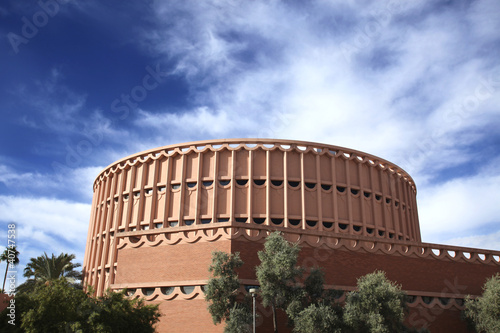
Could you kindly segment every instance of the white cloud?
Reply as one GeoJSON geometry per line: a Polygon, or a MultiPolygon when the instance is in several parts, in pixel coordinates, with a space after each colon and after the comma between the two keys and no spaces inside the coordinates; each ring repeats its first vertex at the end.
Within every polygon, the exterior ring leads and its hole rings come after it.
{"type": "Polygon", "coordinates": [[[40,256],[45,252],[48,254],[71,253],[76,255],[76,262],[83,263],[91,205],[44,197],[36,197],[38,198],[7,196],[1,195],[0,200],[0,227],[0,239],[7,239],[7,224],[16,223],[16,244],[20,254],[20,265],[18,269],[18,284],[23,282],[22,271],[30,258],[40,256]]]}
{"type": "Polygon", "coordinates": [[[258,2],[237,7],[225,2],[213,1],[201,3],[188,1],[181,4],[158,4],[157,29],[145,39],[156,47],[154,54],[178,59],[177,73],[188,77],[195,107],[161,116],[143,109],[137,126],[153,130],[158,146],[165,137],[170,143],[221,137],[269,137],[316,141],[354,148],[374,154],[400,165],[413,175],[419,189],[419,208],[424,239],[448,239],[447,232],[467,233],[499,220],[498,196],[500,185],[499,173],[479,170],[478,175],[443,173],[447,169],[490,162],[497,155],[479,157],[475,149],[492,136],[491,129],[500,127],[500,66],[494,50],[498,50],[498,20],[494,19],[500,10],[497,2],[475,2],[466,7],[454,3],[438,8],[430,1],[400,2],[392,7],[380,2],[362,6],[356,2],[311,4],[306,9],[279,2],[258,2]],[[185,19],[170,22],[164,19],[180,12],[185,19]]]}
{"type": "Polygon", "coordinates": [[[441,241],[441,243],[451,245],[467,247],[493,250],[497,251],[500,250],[500,231],[494,232],[489,234],[483,235],[474,235],[463,237],[448,239],[441,241]]]}
{"type": "MultiPolygon", "coordinates": [[[[433,242],[459,238],[458,235],[473,235],[497,222],[500,215],[499,195],[500,181],[500,176],[497,172],[490,174],[486,173],[467,178],[457,178],[443,184],[435,185],[429,184],[419,190],[418,202],[420,226],[423,240],[433,242]]],[[[496,231],[500,229],[500,225],[496,224],[496,229],[490,231],[496,231]]]]}
{"type": "Polygon", "coordinates": [[[212,111],[205,107],[202,107],[194,110],[185,112],[179,115],[173,114],[162,115],[149,113],[142,110],[139,111],[140,117],[137,123],[140,126],[152,127],[162,131],[170,128],[170,132],[173,137],[179,137],[179,133],[175,129],[182,130],[182,136],[191,137],[200,135],[203,136],[216,137],[227,133],[239,126],[245,126],[245,124],[237,124],[236,119],[226,112],[221,110],[219,111],[212,111]]]}
{"type": "Polygon", "coordinates": [[[43,197],[36,198],[7,196],[2,195],[0,198],[0,211],[2,211],[1,220],[7,223],[12,222],[18,223],[19,228],[25,228],[26,234],[18,236],[21,238],[30,239],[33,235],[39,241],[46,243],[52,242],[54,235],[69,242],[81,242],[82,236],[87,234],[91,205],[81,203],[43,197]],[[43,231],[43,234],[35,234],[39,231],[43,231]]]}
{"type": "MultiPolygon", "coordinates": [[[[476,23],[478,14],[476,9],[463,12],[459,10],[427,10],[432,4],[425,2],[412,4],[398,3],[394,6],[379,4],[362,8],[345,8],[340,5],[318,4],[309,6],[307,12],[279,2],[262,3],[238,7],[215,1],[202,4],[189,2],[176,6],[159,4],[158,29],[147,38],[162,54],[179,58],[178,72],[187,75],[193,88],[193,98],[200,106],[194,109],[169,114],[163,117],[171,124],[179,124],[185,138],[201,126],[203,135],[227,137],[239,132],[242,136],[267,136],[320,141],[368,151],[407,166],[412,173],[431,167],[438,169],[445,166],[437,163],[444,154],[457,163],[467,162],[460,153],[462,146],[452,147],[458,143],[465,145],[481,140],[486,134],[477,128],[491,121],[491,117],[478,115],[490,112],[499,113],[498,108],[490,109],[488,105],[500,97],[500,80],[489,98],[480,102],[471,118],[457,123],[456,118],[463,115],[450,114],[450,108],[474,94],[480,80],[492,71],[492,58],[477,58],[473,54],[487,43],[470,32],[464,35],[463,20],[466,16],[476,23]],[[186,118],[205,121],[208,116],[217,121],[213,127],[183,122],[186,118]],[[181,12],[187,19],[167,23],[163,18],[181,12]],[[346,58],[341,42],[353,45],[356,49],[346,58]],[[425,151],[412,159],[415,147],[425,151]],[[240,55],[245,52],[251,54],[251,63],[240,55]],[[410,13],[418,13],[421,17],[414,23],[410,13]],[[323,19],[324,25],[319,25],[313,17],[323,19]],[[340,22],[340,12],[348,23],[340,22]],[[231,33],[243,38],[230,38],[231,33]],[[358,38],[367,40],[359,45],[358,38]],[[442,29],[444,23],[452,29],[442,29]],[[473,44],[473,49],[462,47],[473,44]]],[[[160,116],[153,117],[163,123],[160,116]]]]}
{"type": "Polygon", "coordinates": [[[22,193],[29,194],[42,193],[42,195],[78,198],[84,202],[90,202],[92,198],[93,186],[93,182],[104,167],[98,166],[99,167],[66,168],[62,168],[53,173],[25,172],[20,172],[10,167],[0,164],[0,182],[9,188],[12,193],[22,193]]]}

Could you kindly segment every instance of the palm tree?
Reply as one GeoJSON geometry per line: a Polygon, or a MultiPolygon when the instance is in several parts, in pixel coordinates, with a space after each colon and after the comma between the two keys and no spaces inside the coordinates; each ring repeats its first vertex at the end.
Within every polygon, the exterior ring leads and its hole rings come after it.
{"type": "Polygon", "coordinates": [[[18,291],[30,291],[38,283],[42,283],[49,284],[53,281],[61,278],[65,279],[76,287],[80,287],[79,279],[81,280],[82,275],[81,271],[74,270],[82,265],[72,262],[75,258],[74,254],[61,253],[57,258],[53,253],[50,258],[45,252],[44,255],[35,258],[31,258],[24,270],[24,277],[28,278],[27,281],[18,287],[18,291]]]}
{"type": "Polygon", "coordinates": [[[3,253],[0,256],[0,262],[5,260],[6,264],[6,268],[3,285],[2,290],[4,293],[5,291],[5,285],[9,267],[11,265],[15,265],[19,264],[19,253],[16,248],[16,246],[11,247],[7,246],[3,253]],[[10,253],[10,258],[9,256],[10,253]]]}

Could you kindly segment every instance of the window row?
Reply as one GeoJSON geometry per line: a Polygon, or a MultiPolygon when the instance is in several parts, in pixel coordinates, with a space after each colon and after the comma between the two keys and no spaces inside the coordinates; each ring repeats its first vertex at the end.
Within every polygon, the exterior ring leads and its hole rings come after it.
{"type": "MultiPolygon", "coordinates": [[[[187,295],[191,294],[194,290],[196,286],[181,286],[180,289],[183,294],[187,295]]],[[[160,290],[163,295],[171,295],[176,287],[160,287],[160,290]]],[[[140,288],[142,293],[146,296],[150,296],[154,293],[156,288],[140,288]]],[[[132,296],[136,293],[137,289],[135,288],[129,288],[131,289],[127,289],[127,296],[132,296]]],[[[201,286],[201,287],[204,292],[204,286],[201,286]]]]}
{"type": "MultiPolygon", "coordinates": [[[[354,196],[360,196],[361,194],[368,199],[372,197],[373,193],[367,190],[362,190],[355,188],[350,188],[340,185],[336,185],[336,191],[340,194],[344,194],[349,192],[354,196]]],[[[389,206],[392,202],[395,207],[399,207],[400,203],[397,199],[393,200],[390,196],[385,196],[375,192],[374,197],[377,202],[384,202],[389,206]]],[[[298,188],[300,185],[300,181],[288,181],[290,188],[298,188]]],[[[320,184],[323,191],[330,191],[333,186],[329,184],[320,184]]],[[[257,186],[265,186],[266,180],[255,179],[254,182],[257,186]]],[[[219,183],[223,188],[230,184],[231,180],[219,180],[219,183]]],[[[317,183],[310,183],[306,182],[305,185],[307,189],[315,189],[317,183]]],[[[196,187],[197,183],[195,182],[187,182],[186,185],[188,189],[192,189],[196,187]]],[[[283,181],[270,180],[274,186],[278,187],[282,185],[283,181]]],[[[236,180],[237,184],[242,186],[248,182],[248,180],[239,179],[236,180]]],[[[203,186],[207,188],[213,185],[213,181],[203,181],[203,186]]],[[[171,184],[171,190],[180,190],[181,184],[171,184]]],[[[164,193],[166,189],[166,185],[157,187],[158,193],[164,193]]],[[[134,198],[140,198],[140,190],[135,191],[131,193],[134,198]]],[[[148,195],[152,194],[153,189],[144,189],[144,194],[148,195]]],[[[127,192],[123,196],[124,200],[128,200],[130,196],[127,192]]],[[[120,200],[116,195],[114,199],[115,204],[120,200]]],[[[107,204],[109,204],[111,200],[107,200],[107,204]]],[[[406,204],[402,204],[404,210],[406,204]]]]}
{"type": "MultiPolygon", "coordinates": [[[[386,237],[386,231],[372,226],[368,226],[364,227],[360,225],[337,222],[310,220],[306,220],[305,223],[308,228],[314,229],[318,227],[321,222],[324,230],[335,230],[335,224],[337,224],[340,232],[347,232],[351,231],[350,226],[352,227],[352,231],[356,234],[361,234],[364,230],[368,235],[372,235],[380,237],[386,237]]],[[[234,222],[241,223],[251,223],[259,225],[265,224],[267,218],[260,218],[256,217],[251,219],[251,221],[246,217],[236,217],[234,222]]],[[[168,222],[157,222],[153,224],[153,228],[158,229],[180,226],[178,221],[170,221],[168,222]]],[[[270,218],[271,225],[283,226],[284,218],[270,218]]],[[[288,219],[289,225],[293,227],[297,227],[301,225],[302,219],[288,219]]],[[[391,239],[396,239],[396,235],[399,240],[404,240],[401,235],[397,236],[394,232],[388,232],[387,236],[391,239]]],[[[190,226],[195,224],[195,219],[188,219],[183,221],[183,226],[190,226]]],[[[230,222],[230,218],[219,218],[215,219],[216,223],[230,222]]],[[[208,224],[212,223],[212,219],[200,219],[201,224],[208,224]]],[[[127,230],[132,232],[138,230],[135,225],[127,230]]],[[[149,226],[144,224],[140,230],[149,230],[149,226]]],[[[125,229],[119,229],[118,233],[125,232],[125,229]]]]}
{"type": "MultiPolygon", "coordinates": [[[[464,306],[464,299],[460,298],[437,297],[427,296],[420,296],[422,300],[425,304],[431,304],[436,298],[440,304],[444,306],[448,305],[453,300],[458,306],[464,306]]],[[[160,287],[161,293],[166,296],[171,295],[176,287],[168,286],[170,287],[160,287]]],[[[188,295],[192,293],[195,289],[195,286],[181,286],[180,290],[183,294],[188,295]]],[[[156,289],[157,288],[140,288],[143,295],[148,296],[153,295],[156,289]]],[[[412,304],[416,302],[419,296],[408,295],[406,299],[406,303],[412,304]]],[[[338,299],[345,295],[346,291],[341,290],[337,290],[337,294],[336,292],[334,297],[338,299]]],[[[127,296],[133,296],[137,292],[137,288],[131,288],[127,290],[127,296]]],[[[243,286],[248,293],[251,288],[258,288],[258,286],[248,285],[243,286]]],[[[205,286],[201,286],[202,291],[205,291],[205,286]]]]}

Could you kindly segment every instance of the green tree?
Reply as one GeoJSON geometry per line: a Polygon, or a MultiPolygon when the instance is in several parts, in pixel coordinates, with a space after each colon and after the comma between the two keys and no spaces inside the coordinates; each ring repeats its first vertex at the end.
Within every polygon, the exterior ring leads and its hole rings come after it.
{"type": "Polygon", "coordinates": [[[260,286],[259,292],[261,296],[263,305],[266,307],[271,306],[273,317],[274,333],[278,332],[276,316],[276,310],[279,309],[285,310],[294,297],[296,279],[302,276],[303,270],[297,266],[298,254],[300,250],[299,245],[290,243],[283,238],[279,232],[272,232],[266,239],[264,246],[264,250],[257,253],[261,263],[256,269],[257,276],[260,286]]]}
{"type": "Polygon", "coordinates": [[[335,290],[324,290],[324,272],[318,268],[313,268],[305,280],[303,286],[297,285],[292,300],[286,310],[291,322],[295,327],[294,331],[302,333],[315,332],[339,332],[343,331],[342,316],[342,309],[337,299],[341,296],[342,292],[335,290]]]}
{"type": "Polygon", "coordinates": [[[485,332],[487,333],[500,332],[500,274],[499,273],[489,278],[483,287],[483,295],[473,300],[469,295],[465,301],[465,307],[464,314],[467,319],[471,320],[477,332],[485,332]]]}
{"type": "Polygon", "coordinates": [[[406,301],[406,294],[396,285],[387,279],[384,272],[380,271],[366,275],[358,279],[357,287],[357,291],[353,291],[347,294],[344,310],[344,318],[345,322],[354,332],[381,333],[393,333],[401,332],[405,330],[403,323],[405,317],[406,301]]]}
{"type": "Polygon", "coordinates": [[[291,286],[290,291],[289,302],[286,311],[290,321],[293,322],[301,311],[313,304],[318,304],[322,301],[325,292],[324,287],[324,275],[323,271],[317,268],[312,268],[303,285],[304,286],[298,285],[291,286]]]}
{"type": "Polygon", "coordinates": [[[25,300],[31,303],[32,307],[19,314],[21,321],[21,327],[26,333],[37,332],[64,332],[67,328],[73,331],[84,328],[88,329],[84,319],[80,314],[82,310],[90,310],[90,305],[87,299],[87,295],[83,291],[69,287],[69,283],[62,278],[57,280],[52,280],[50,285],[41,284],[37,285],[33,291],[29,293],[29,297],[25,300]]]}
{"type": "Polygon", "coordinates": [[[88,318],[87,321],[91,332],[137,332],[150,333],[155,332],[154,325],[158,322],[161,315],[158,309],[159,305],[146,304],[144,300],[140,298],[129,299],[126,295],[126,289],[119,292],[107,291],[102,297],[96,298],[88,298],[92,303],[91,310],[86,312],[80,311],[83,318],[88,318]]]}
{"type": "Polygon", "coordinates": [[[294,332],[303,333],[339,333],[343,332],[342,314],[340,308],[335,308],[330,305],[321,303],[322,304],[311,304],[297,315],[294,322],[295,324],[294,332]]]}
{"type": "Polygon", "coordinates": [[[8,323],[8,308],[0,314],[0,332],[23,332],[32,333],[39,332],[43,333],[74,332],[104,332],[108,333],[121,332],[154,332],[154,325],[159,319],[158,305],[145,305],[143,300],[126,298],[124,290],[118,293],[108,292],[101,298],[93,298],[82,290],[74,288],[64,277],[53,280],[47,284],[36,284],[33,290],[29,293],[22,293],[15,296],[16,311],[15,316],[15,326],[8,323]]]}
{"type": "Polygon", "coordinates": [[[216,251],[212,253],[212,261],[209,267],[209,271],[212,275],[207,284],[205,291],[205,300],[209,302],[208,309],[212,317],[214,324],[218,324],[225,320],[229,319],[231,310],[235,307],[240,284],[236,270],[243,265],[243,261],[239,258],[239,253],[231,254],[220,251],[216,251]]]}
{"type": "Polygon", "coordinates": [[[252,323],[253,319],[252,314],[249,310],[248,306],[245,304],[235,304],[230,311],[226,325],[224,331],[226,333],[251,333],[253,328],[252,323]]]}
{"type": "Polygon", "coordinates": [[[14,265],[15,266],[19,264],[19,253],[17,250],[16,246],[7,246],[3,253],[0,256],[0,262],[5,261],[6,263],[6,268],[2,289],[2,291],[5,292],[5,285],[7,277],[8,271],[10,265],[14,265]]]}
{"type": "Polygon", "coordinates": [[[44,255],[35,258],[31,258],[29,263],[26,266],[24,270],[24,277],[28,278],[25,283],[24,283],[18,287],[18,292],[23,292],[32,291],[36,283],[49,283],[62,277],[63,277],[74,286],[81,288],[80,281],[82,277],[82,272],[75,269],[81,266],[79,263],[72,263],[76,255],[63,253],[56,257],[53,253],[50,258],[45,252],[44,255]]]}

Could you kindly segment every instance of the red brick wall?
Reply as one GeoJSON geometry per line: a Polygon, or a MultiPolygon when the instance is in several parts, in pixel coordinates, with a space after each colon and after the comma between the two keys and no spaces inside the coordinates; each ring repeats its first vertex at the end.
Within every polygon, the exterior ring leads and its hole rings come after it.
{"type": "MultiPolygon", "coordinates": [[[[456,262],[427,258],[416,258],[382,254],[377,254],[340,250],[318,249],[303,246],[299,258],[299,265],[306,267],[316,266],[325,269],[325,284],[343,286],[355,286],[357,278],[377,270],[382,270],[386,272],[389,279],[401,285],[403,290],[453,294],[467,294],[478,295],[482,293],[482,287],[486,280],[500,270],[499,266],[478,263],[456,262]]],[[[256,253],[263,248],[263,243],[253,243],[242,241],[234,241],[232,248],[234,252],[240,252],[245,265],[240,272],[240,279],[255,279],[255,273],[254,266],[260,264],[256,253]]]]}
{"type": "Polygon", "coordinates": [[[218,250],[227,252],[231,252],[230,241],[219,240],[215,242],[208,242],[184,243],[172,245],[159,245],[155,247],[142,246],[138,248],[127,247],[118,251],[116,284],[131,283],[142,283],[172,281],[199,280],[205,280],[209,278],[208,267],[211,261],[211,256],[212,252],[218,250]]]}
{"type": "Polygon", "coordinates": [[[190,300],[175,300],[163,302],[160,303],[160,310],[163,316],[160,318],[160,322],[156,327],[158,332],[194,332],[217,333],[222,333],[224,328],[224,324],[214,325],[210,315],[207,309],[207,302],[202,298],[198,299],[190,300]]]}
{"type": "Polygon", "coordinates": [[[412,308],[406,318],[405,323],[410,326],[420,328],[424,327],[430,330],[431,333],[442,333],[440,332],[448,333],[469,333],[466,322],[461,320],[461,310],[455,308],[449,309],[442,309],[438,307],[430,308],[419,307],[417,308],[412,308]]]}
{"type": "MultiPolygon", "coordinates": [[[[299,265],[306,267],[318,266],[324,268],[326,284],[347,287],[355,287],[357,278],[377,270],[385,271],[389,279],[401,285],[403,290],[418,292],[423,295],[450,297],[462,298],[466,294],[478,295],[482,293],[482,287],[487,278],[500,271],[498,266],[478,263],[454,262],[445,259],[415,258],[391,255],[339,250],[320,249],[303,246],[299,258],[299,265]]],[[[433,332],[467,332],[466,323],[460,319],[460,310],[455,307],[444,309],[438,306],[432,308],[419,306],[410,309],[407,319],[407,323],[418,327],[427,327],[433,332]]],[[[245,265],[241,268],[239,273],[241,279],[255,279],[255,272],[254,267],[259,264],[257,252],[263,248],[263,243],[251,243],[244,241],[234,241],[232,249],[236,252],[240,252],[245,265]]],[[[273,324],[267,318],[264,324],[268,326],[273,324]]]]}
{"type": "MultiPolygon", "coordinates": [[[[356,279],[375,270],[382,270],[386,272],[389,279],[402,285],[403,289],[423,295],[450,297],[462,298],[466,294],[480,294],[482,286],[487,278],[499,271],[498,266],[478,263],[456,262],[446,259],[416,258],[397,255],[375,254],[357,251],[321,249],[303,246],[300,253],[299,264],[305,267],[320,266],[326,271],[326,284],[351,288],[356,285],[356,279]]],[[[137,283],[147,284],[168,281],[178,281],[205,280],[209,278],[208,269],[213,251],[239,252],[245,264],[239,271],[240,279],[255,280],[255,268],[259,263],[257,252],[263,248],[263,243],[243,240],[220,240],[213,242],[182,243],[174,245],[161,245],[154,247],[125,248],[118,251],[118,265],[116,284],[137,283]]],[[[207,310],[207,302],[200,296],[191,300],[176,299],[165,301],[153,300],[161,303],[160,310],[164,314],[158,327],[158,332],[223,332],[223,325],[214,325],[207,310]]],[[[444,309],[438,306],[428,307],[421,305],[411,308],[406,322],[413,326],[429,328],[433,332],[467,332],[466,323],[460,320],[460,310],[455,307],[444,309]]],[[[272,332],[272,318],[270,310],[258,305],[259,318],[258,323],[259,333],[272,332]]],[[[290,332],[284,314],[280,313],[279,319],[280,332],[290,332]]]]}

